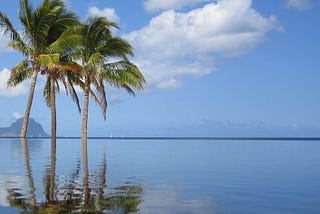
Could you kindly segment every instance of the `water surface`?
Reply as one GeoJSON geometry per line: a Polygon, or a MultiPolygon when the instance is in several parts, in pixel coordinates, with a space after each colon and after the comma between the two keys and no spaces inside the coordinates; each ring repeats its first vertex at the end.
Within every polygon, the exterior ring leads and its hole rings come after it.
{"type": "Polygon", "coordinates": [[[320,213],[320,142],[297,140],[293,141],[225,140],[164,140],[136,139],[132,140],[118,139],[89,139],[87,153],[81,152],[81,144],[79,139],[58,139],[56,148],[52,147],[49,139],[30,139],[26,142],[16,139],[0,139],[0,213],[31,213],[35,211],[68,212],[75,212],[88,211],[100,213],[284,213],[320,213]]]}

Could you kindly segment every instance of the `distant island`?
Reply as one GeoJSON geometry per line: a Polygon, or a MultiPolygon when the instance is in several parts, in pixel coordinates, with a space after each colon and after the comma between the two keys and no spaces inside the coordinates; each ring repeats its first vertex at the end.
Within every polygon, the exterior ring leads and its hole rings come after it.
{"type": "MultiPolygon", "coordinates": [[[[19,137],[20,135],[21,130],[23,121],[23,118],[19,118],[21,119],[18,119],[14,122],[8,127],[4,127],[0,128],[0,137],[19,137]]],[[[44,132],[42,125],[31,118],[29,118],[29,122],[28,126],[27,137],[49,137],[49,135],[48,134],[44,132]]]]}

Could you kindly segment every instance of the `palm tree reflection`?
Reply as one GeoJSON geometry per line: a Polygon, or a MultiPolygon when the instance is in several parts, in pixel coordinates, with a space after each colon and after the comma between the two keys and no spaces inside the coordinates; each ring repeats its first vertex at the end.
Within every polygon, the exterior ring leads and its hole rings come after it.
{"type": "Polygon", "coordinates": [[[36,204],[35,187],[31,169],[30,164],[29,152],[28,150],[27,141],[25,138],[21,138],[21,144],[23,152],[24,159],[26,171],[26,174],[28,178],[29,188],[30,198],[25,199],[23,198],[23,194],[20,193],[18,188],[14,189],[8,189],[8,200],[11,207],[15,207],[20,209],[24,209],[35,208],[36,204]]]}
{"type": "Polygon", "coordinates": [[[28,179],[30,191],[30,203],[31,207],[35,207],[36,203],[35,188],[30,165],[29,153],[28,151],[27,142],[25,138],[21,138],[22,148],[23,148],[24,158],[26,170],[26,172],[28,179]]]}
{"type": "Polygon", "coordinates": [[[112,193],[106,194],[105,192],[107,185],[106,179],[107,167],[106,156],[104,155],[99,169],[95,172],[89,173],[88,160],[88,154],[87,149],[82,149],[82,165],[83,175],[81,183],[81,164],[78,160],[74,171],[65,181],[60,181],[56,173],[56,144],[53,139],[51,143],[51,151],[50,166],[44,178],[45,202],[37,202],[35,191],[35,182],[32,175],[27,143],[27,139],[21,139],[25,162],[26,172],[29,182],[29,196],[23,195],[18,188],[14,188],[8,189],[8,200],[11,206],[22,210],[21,213],[66,213],[70,212],[85,213],[102,213],[106,212],[129,213],[137,212],[139,204],[141,203],[141,196],[143,189],[139,186],[122,186],[112,189],[112,193]]]}
{"type": "Polygon", "coordinates": [[[48,188],[49,186],[48,195],[48,201],[49,203],[53,203],[55,200],[55,183],[56,165],[56,138],[54,135],[51,139],[51,149],[50,162],[49,179],[49,183],[48,188]]]}

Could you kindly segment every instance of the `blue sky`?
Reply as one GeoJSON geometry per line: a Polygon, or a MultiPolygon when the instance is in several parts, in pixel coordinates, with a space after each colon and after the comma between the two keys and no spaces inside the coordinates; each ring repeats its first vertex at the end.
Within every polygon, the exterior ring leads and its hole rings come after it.
{"type": "MultiPolygon", "coordinates": [[[[107,121],[103,121],[101,110],[91,101],[89,116],[89,136],[253,136],[294,136],[317,137],[320,132],[320,86],[318,82],[320,78],[320,28],[318,27],[320,18],[320,6],[317,0],[221,0],[217,1],[203,0],[92,0],[84,1],[68,0],[67,4],[84,20],[91,15],[103,15],[119,23],[121,29],[113,33],[127,39],[135,48],[135,57],[131,59],[138,65],[148,82],[143,92],[138,92],[134,98],[116,89],[107,87],[109,103],[107,121]]],[[[8,39],[0,37],[0,126],[7,126],[24,113],[29,84],[27,81],[15,89],[5,87],[10,68],[20,61],[22,56],[4,47],[8,39]]],[[[77,112],[76,105],[62,92],[57,98],[58,122],[58,136],[80,136],[81,115],[77,112]]],[[[42,97],[43,79],[39,78],[31,116],[41,123],[49,134],[50,128],[50,112],[42,97]]],[[[1,11],[7,14],[17,27],[17,1],[3,0],[1,11]]],[[[34,0],[34,5],[38,5],[39,1],[34,0]]]]}

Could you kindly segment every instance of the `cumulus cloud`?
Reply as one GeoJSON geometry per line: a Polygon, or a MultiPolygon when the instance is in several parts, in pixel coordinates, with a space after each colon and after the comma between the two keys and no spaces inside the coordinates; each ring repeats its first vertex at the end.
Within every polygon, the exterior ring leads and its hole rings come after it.
{"type": "Polygon", "coordinates": [[[163,1],[155,0],[147,0],[144,2],[144,6],[146,10],[150,12],[160,10],[176,9],[180,9],[186,6],[196,5],[198,3],[204,2],[208,2],[208,0],[161,0],[163,1]]]}
{"type": "Polygon", "coordinates": [[[13,115],[15,119],[19,119],[23,117],[19,112],[13,112],[12,115],[13,115]]]}
{"type": "Polygon", "coordinates": [[[0,73],[0,96],[11,97],[22,95],[27,93],[28,89],[24,84],[20,84],[15,87],[7,87],[7,80],[9,79],[10,75],[10,70],[9,70],[5,68],[0,73]]]}
{"type": "Polygon", "coordinates": [[[200,76],[208,74],[214,71],[216,66],[216,62],[221,57],[234,57],[248,52],[263,42],[267,33],[277,28],[277,21],[275,16],[264,17],[252,8],[252,4],[251,0],[221,0],[216,3],[210,3],[201,8],[195,9],[186,13],[179,13],[172,10],[166,11],[153,18],[146,27],[131,33],[125,36],[135,48],[136,56],[136,64],[140,67],[146,78],[149,84],[162,88],[182,87],[181,77],[187,75],[200,76]]]}
{"type": "Polygon", "coordinates": [[[297,9],[301,11],[305,11],[311,9],[313,6],[312,0],[288,0],[286,4],[287,9],[288,8],[292,8],[297,9]]]}
{"type": "Polygon", "coordinates": [[[105,17],[109,20],[114,22],[119,23],[120,19],[118,15],[116,13],[114,8],[105,8],[101,10],[98,8],[94,6],[88,9],[88,14],[90,17],[93,16],[101,16],[105,17]]]}
{"type": "Polygon", "coordinates": [[[175,88],[182,87],[183,85],[180,81],[176,81],[178,80],[172,78],[162,82],[160,82],[156,85],[160,88],[165,88],[163,89],[170,88],[175,88]]]}

